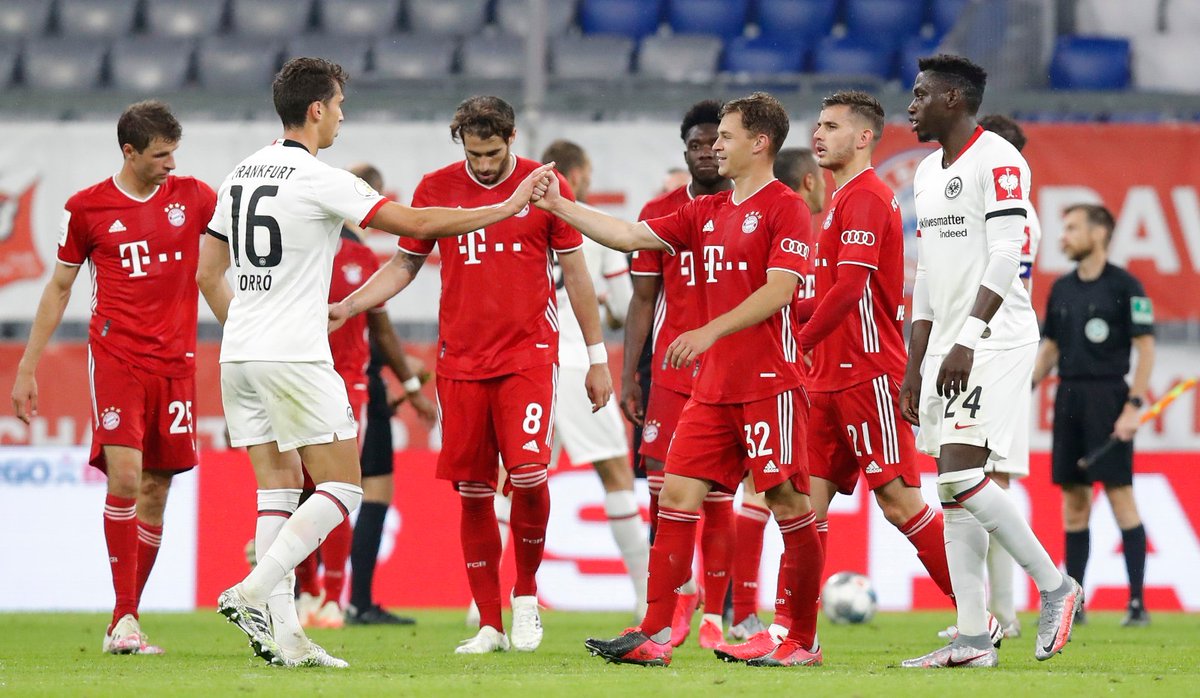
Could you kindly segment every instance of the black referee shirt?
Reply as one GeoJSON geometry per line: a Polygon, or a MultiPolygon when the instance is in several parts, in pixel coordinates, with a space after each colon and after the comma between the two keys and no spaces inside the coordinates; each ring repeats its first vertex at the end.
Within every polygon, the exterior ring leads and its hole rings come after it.
{"type": "Polygon", "coordinates": [[[1134,337],[1154,334],[1152,304],[1139,281],[1126,270],[1107,263],[1100,276],[1092,281],[1083,281],[1075,271],[1062,276],[1053,284],[1047,306],[1043,336],[1056,342],[1060,351],[1058,370],[1061,379],[1122,378],[1130,371],[1131,342],[1134,337]]]}

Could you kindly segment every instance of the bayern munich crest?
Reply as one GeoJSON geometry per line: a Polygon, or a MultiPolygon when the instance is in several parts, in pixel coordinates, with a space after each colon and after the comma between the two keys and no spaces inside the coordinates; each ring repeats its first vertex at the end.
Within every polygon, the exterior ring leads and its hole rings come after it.
{"type": "Polygon", "coordinates": [[[350,264],[343,267],[343,271],[346,281],[353,286],[357,286],[361,284],[363,277],[363,271],[362,267],[356,264],[350,264]]]}
{"type": "Polygon", "coordinates": [[[117,428],[120,424],[120,410],[110,406],[103,411],[100,416],[100,422],[104,429],[111,431],[117,428]]]}
{"type": "Polygon", "coordinates": [[[642,436],[644,442],[649,443],[653,443],[659,435],[660,431],[660,423],[656,420],[651,420],[645,423],[642,436]]]}
{"type": "Polygon", "coordinates": [[[823,225],[823,229],[827,229],[831,226],[835,208],[831,207],[824,221],[823,225]]]}
{"type": "Polygon", "coordinates": [[[164,208],[167,215],[168,222],[175,227],[181,227],[186,222],[185,205],[178,203],[173,203],[164,208]]]}
{"type": "Polygon", "coordinates": [[[749,234],[754,232],[757,228],[759,223],[759,219],[761,215],[759,212],[750,212],[745,217],[742,224],[741,229],[744,234],[749,234]]]}

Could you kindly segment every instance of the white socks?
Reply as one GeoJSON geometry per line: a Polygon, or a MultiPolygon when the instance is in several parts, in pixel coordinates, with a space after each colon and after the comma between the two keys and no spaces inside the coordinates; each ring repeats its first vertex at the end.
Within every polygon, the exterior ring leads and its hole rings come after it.
{"type": "Polygon", "coordinates": [[[607,493],[605,499],[605,510],[613,536],[624,562],[634,588],[636,601],[635,615],[640,618],[644,615],[646,605],[649,555],[649,546],[647,534],[634,493],[631,489],[607,493]]]}
{"type": "MultiPolygon", "coordinates": [[[[286,522],[297,509],[301,493],[300,489],[276,489],[272,490],[257,490],[258,516],[256,524],[255,544],[256,556],[259,560],[272,545],[286,522]]],[[[276,640],[285,651],[296,654],[304,649],[307,639],[296,613],[294,599],[295,573],[288,573],[277,583],[268,596],[267,603],[276,640]]]]}
{"type": "Polygon", "coordinates": [[[1003,628],[1011,625],[1016,619],[1014,604],[1014,560],[1004,547],[992,536],[989,542],[986,564],[988,576],[988,607],[1003,628]]]}
{"type": "Polygon", "coordinates": [[[969,512],[957,507],[944,508],[944,534],[947,562],[957,607],[957,626],[961,636],[975,636],[987,633],[987,615],[984,580],[985,559],[988,543],[988,536],[981,525],[969,512]]]}
{"type": "Polygon", "coordinates": [[[355,485],[339,482],[327,482],[317,485],[315,493],[286,521],[267,550],[258,554],[258,564],[239,586],[242,594],[249,602],[262,603],[281,580],[318,547],[332,529],[360,505],[362,497],[362,488],[355,485]]]}

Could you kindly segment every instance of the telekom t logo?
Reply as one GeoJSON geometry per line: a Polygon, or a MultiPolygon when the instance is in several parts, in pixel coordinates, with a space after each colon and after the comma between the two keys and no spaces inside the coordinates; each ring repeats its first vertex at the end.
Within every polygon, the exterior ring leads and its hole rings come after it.
{"type": "Polygon", "coordinates": [[[704,261],[704,268],[707,275],[707,282],[712,283],[717,281],[715,274],[717,270],[722,268],[722,262],[724,258],[724,250],[723,246],[715,245],[707,245],[703,247],[704,261]]]}
{"type": "Polygon", "coordinates": [[[460,244],[458,249],[460,253],[466,255],[465,265],[473,265],[482,263],[479,257],[486,249],[486,234],[484,229],[479,229],[465,234],[459,237],[460,244]]]}
{"type": "Polygon", "coordinates": [[[130,278],[146,276],[143,265],[148,265],[151,259],[148,253],[148,242],[143,240],[129,243],[123,243],[119,245],[119,254],[122,259],[121,265],[125,268],[132,268],[130,278]]]}

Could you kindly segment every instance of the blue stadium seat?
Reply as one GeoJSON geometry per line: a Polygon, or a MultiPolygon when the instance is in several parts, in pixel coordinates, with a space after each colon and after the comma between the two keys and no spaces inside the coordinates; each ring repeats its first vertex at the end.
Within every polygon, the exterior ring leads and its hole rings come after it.
{"type": "Polygon", "coordinates": [[[30,42],[24,52],[24,84],[30,87],[47,90],[60,91],[89,90],[100,86],[107,55],[107,46],[105,42],[95,41],[80,41],[76,39],[44,39],[30,42]]]}
{"type": "Polygon", "coordinates": [[[53,6],[51,2],[44,0],[5,0],[0,6],[0,37],[17,38],[38,36],[46,31],[53,6]]]}
{"type": "Polygon", "coordinates": [[[845,19],[848,35],[868,41],[875,41],[886,38],[893,46],[902,38],[918,33],[923,22],[925,11],[925,0],[847,0],[845,10],[845,19]]]}
{"type": "Polygon", "coordinates": [[[58,15],[59,34],[70,37],[113,38],[132,33],[137,7],[137,0],[59,0],[58,15]]]}
{"type": "Polygon", "coordinates": [[[270,85],[279,66],[280,43],[259,37],[230,36],[205,38],[199,45],[197,53],[197,76],[201,84],[210,89],[237,92],[259,92],[270,85]]]}
{"type": "Polygon", "coordinates": [[[375,43],[373,50],[374,60],[374,74],[377,78],[394,79],[440,79],[453,73],[457,45],[455,41],[435,36],[418,36],[406,34],[381,39],[375,43]]]}
{"type": "Polygon", "coordinates": [[[463,73],[471,77],[493,79],[518,79],[525,73],[526,51],[522,38],[506,35],[473,37],[464,42],[462,49],[462,61],[463,73]]]}
{"type": "Polygon", "coordinates": [[[589,34],[613,34],[639,38],[654,33],[658,28],[662,7],[662,0],[583,0],[580,10],[580,24],[583,31],[589,34]]]}
{"type": "Polygon", "coordinates": [[[828,74],[861,75],[874,76],[883,79],[890,79],[894,71],[895,50],[885,42],[873,42],[850,37],[839,39],[830,37],[822,41],[813,55],[813,72],[828,74]]]}
{"type": "Polygon", "coordinates": [[[283,51],[283,57],[285,61],[291,58],[304,56],[321,58],[340,65],[354,78],[365,74],[367,66],[367,47],[358,41],[347,41],[340,37],[316,34],[298,36],[288,40],[283,51]]]}
{"type": "Polygon", "coordinates": [[[912,85],[919,71],[918,66],[918,59],[936,54],[939,43],[936,39],[928,39],[917,36],[911,36],[901,44],[899,55],[899,76],[902,86],[906,89],[912,85]]]}
{"type": "Polygon", "coordinates": [[[1119,90],[1128,88],[1130,84],[1130,43],[1126,39],[1074,36],[1066,36],[1058,38],[1050,67],[1050,86],[1056,89],[1119,90]]]}
{"type": "MultiPolygon", "coordinates": [[[[515,36],[525,36],[529,30],[528,7],[528,0],[497,0],[495,10],[497,23],[505,33],[515,36]]],[[[577,0],[554,0],[546,3],[546,12],[547,32],[549,36],[559,36],[565,34],[573,24],[578,4],[577,0]]]]}
{"type": "Polygon", "coordinates": [[[932,0],[930,11],[930,17],[936,33],[940,37],[953,28],[959,17],[963,8],[971,0],[932,0]]]}
{"type": "Polygon", "coordinates": [[[322,26],[327,34],[342,37],[374,37],[395,31],[399,23],[401,0],[321,0],[319,7],[322,26]]]}
{"type": "Polygon", "coordinates": [[[786,42],[766,37],[751,38],[739,37],[732,40],[727,44],[723,62],[723,70],[727,72],[758,75],[802,72],[806,65],[807,49],[804,44],[797,42],[786,42]]]}
{"type": "Polygon", "coordinates": [[[668,21],[673,31],[680,34],[705,34],[723,37],[728,39],[742,35],[745,27],[749,6],[748,0],[670,0],[668,11],[668,21]]]}
{"type": "Polygon", "coordinates": [[[111,85],[118,89],[148,94],[179,89],[186,85],[193,62],[194,46],[192,41],[169,37],[141,37],[124,39],[113,46],[110,57],[111,85]]]}
{"type": "Polygon", "coordinates": [[[670,36],[650,36],[643,39],[639,52],[639,74],[675,82],[693,82],[698,83],[711,81],[716,72],[723,42],[717,37],[701,35],[674,35],[670,36]]]}
{"type": "Polygon", "coordinates": [[[148,0],[145,9],[146,32],[153,36],[165,38],[196,38],[216,34],[220,27],[226,4],[223,0],[148,0]]]}
{"type": "Polygon", "coordinates": [[[238,35],[279,39],[281,41],[305,32],[309,24],[312,8],[312,0],[233,0],[231,7],[232,28],[238,35]]]}
{"type": "Polygon", "coordinates": [[[757,21],[762,37],[774,37],[788,41],[804,41],[820,38],[829,34],[837,17],[837,0],[759,0],[758,4],[757,21]]]}
{"type": "Polygon", "coordinates": [[[579,37],[560,38],[551,42],[551,64],[552,74],[559,78],[574,80],[610,80],[628,75],[631,68],[635,42],[630,37],[607,35],[586,35],[579,37]]]}
{"type": "Polygon", "coordinates": [[[461,36],[470,36],[478,33],[487,21],[488,0],[407,0],[407,25],[409,30],[415,33],[461,36]]]}

